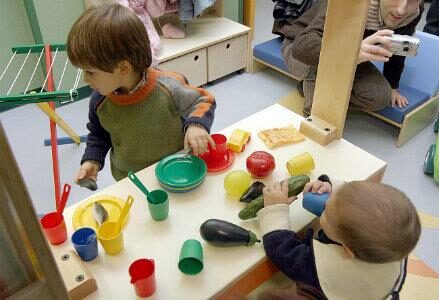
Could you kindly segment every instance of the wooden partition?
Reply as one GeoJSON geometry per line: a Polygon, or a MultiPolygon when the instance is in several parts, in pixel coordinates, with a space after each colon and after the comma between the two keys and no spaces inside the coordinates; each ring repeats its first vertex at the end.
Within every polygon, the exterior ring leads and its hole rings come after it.
{"type": "MultiPolygon", "coordinates": [[[[9,242],[15,250],[14,255],[20,257],[20,261],[25,267],[28,285],[13,294],[10,299],[68,299],[67,292],[48,245],[41,229],[29,195],[6,137],[3,127],[0,122],[0,155],[1,159],[0,170],[0,197],[1,201],[0,210],[0,219],[1,223],[5,224],[4,231],[9,242]]],[[[4,245],[1,251],[7,251],[2,255],[7,255],[10,248],[4,245]]]]}
{"type": "Polygon", "coordinates": [[[329,0],[327,11],[319,63],[315,90],[311,115],[308,121],[304,121],[301,126],[301,131],[321,144],[326,145],[336,138],[340,139],[342,135],[354,77],[357,65],[356,63],[359,49],[364,33],[365,23],[369,5],[369,0],[354,1],[336,0],[329,0]]]}

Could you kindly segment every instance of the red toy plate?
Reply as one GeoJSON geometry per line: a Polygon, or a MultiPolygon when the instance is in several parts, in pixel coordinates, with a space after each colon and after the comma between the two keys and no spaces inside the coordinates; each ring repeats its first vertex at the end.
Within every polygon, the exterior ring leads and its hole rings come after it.
{"type": "Polygon", "coordinates": [[[207,152],[199,157],[206,163],[208,173],[209,172],[218,172],[223,170],[227,168],[234,162],[235,154],[232,150],[228,149],[227,148],[226,154],[222,160],[214,161],[211,160],[207,152]]]}

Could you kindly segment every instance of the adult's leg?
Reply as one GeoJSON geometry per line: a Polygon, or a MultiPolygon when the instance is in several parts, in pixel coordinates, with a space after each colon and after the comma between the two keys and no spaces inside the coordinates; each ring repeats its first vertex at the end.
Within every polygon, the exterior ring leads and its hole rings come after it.
{"type": "Polygon", "coordinates": [[[427,22],[424,28],[424,32],[430,33],[439,36],[439,0],[432,0],[426,19],[427,22]]]}
{"type": "MultiPolygon", "coordinates": [[[[391,97],[391,87],[380,71],[370,62],[366,62],[359,65],[357,68],[354,79],[351,93],[350,102],[351,106],[374,111],[379,110],[389,105],[391,97]]],[[[308,116],[311,112],[317,74],[317,68],[313,67],[310,67],[304,77],[304,84],[303,84],[305,100],[304,109],[304,115],[308,116]]]]}
{"type": "Polygon", "coordinates": [[[390,105],[392,88],[383,75],[371,62],[366,62],[357,66],[356,72],[351,93],[350,104],[356,107],[373,111],[380,110],[390,105]]]}
{"type": "MultiPolygon", "coordinates": [[[[316,68],[305,64],[293,58],[292,54],[293,48],[292,50],[292,45],[286,38],[282,44],[281,50],[283,55],[284,61],[289,71],[293,77],[299,80],[298,87],[299,93],[305,98],[304,105],[304,112],[309,112],[311,108],[312,104],[312,94],[304,93],[304,79],[310,75],[308,75],[311,70],[316,68]]],[[[306,114],[309,115],[309,113],[306,114]]]]}
{"type": "MultiPolygon", "coordinates": [[[[366,62],[357,66],[351,94],[350,103],[357,107],[369,110],[379,110],[389,105],[391,97],[391,87],[380,71],[370,62],[366,62]]],[[[303,90],[305,99],[303,112],[305,116],[309,116],[311,112],[317,74],[317,67],[307,65],[293,58],[291,43],[286,39],[283,43],[281,48],[284,59],[289,71],[293,77],[303,81],[303,90]]]]}

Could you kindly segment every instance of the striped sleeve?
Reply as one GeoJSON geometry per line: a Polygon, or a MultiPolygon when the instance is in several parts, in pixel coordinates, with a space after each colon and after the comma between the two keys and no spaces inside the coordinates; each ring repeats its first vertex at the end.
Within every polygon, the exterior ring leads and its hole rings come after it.
{"type": "Polygon", "coordinates": [[[161,72],[157,81],[166,88],[174,99],[176,106],[185,123],[183,125],[186,130],[188,125],[195,124],[203,126],[209,133],[210,131],[214,118],[214,114],[216,107],[216,103],[214,98],[206,89],[190,86],[188,82],[184,76],[177,73],[169,72],[161,72]]]}

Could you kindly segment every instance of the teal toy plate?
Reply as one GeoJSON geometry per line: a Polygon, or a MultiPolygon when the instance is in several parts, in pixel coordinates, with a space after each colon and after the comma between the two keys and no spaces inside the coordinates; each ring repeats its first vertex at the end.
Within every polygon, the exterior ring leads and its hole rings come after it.
{"type": "Polygon", "coordinates": [[[190,155],[185,158],[185,154],[175,154],[164,158],[156,165],[155,173],[157,178],[161,184],[173,188],[182,188],[191,187],[203,181],[206,175],[207,169],[205,162],[198,157],[190,155]]]}

